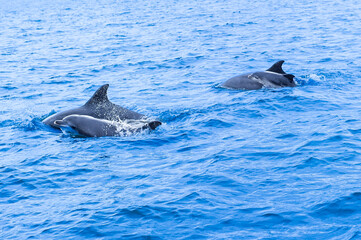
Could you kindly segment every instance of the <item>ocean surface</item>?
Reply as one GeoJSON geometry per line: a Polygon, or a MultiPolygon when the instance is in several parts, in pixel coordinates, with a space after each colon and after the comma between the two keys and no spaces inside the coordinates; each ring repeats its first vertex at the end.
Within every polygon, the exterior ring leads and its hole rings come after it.
{"type": "Polygon", "coordinates": [[[361,239],[361,3],[355,0],[283,1],[208,0],[202,1],[168,0],[142,1],[86,0],[72,1],[18,0],[10,1],[0,0],[0,239],[361,239]],[[163,122],[155,131],[120,137],[86,138],[74,137],[44,125],[42,120],[54,113],[80,106],[85,103],[100,86],[109,83],[108,95],[112,102],[163,122]],[[278,60],[285,60],[284,71],[296,76],[298,86],[294,88],[264,89],[253,91],[231,90],[219,87],[220,83],[242,73],[265,70],[278,60]]]}

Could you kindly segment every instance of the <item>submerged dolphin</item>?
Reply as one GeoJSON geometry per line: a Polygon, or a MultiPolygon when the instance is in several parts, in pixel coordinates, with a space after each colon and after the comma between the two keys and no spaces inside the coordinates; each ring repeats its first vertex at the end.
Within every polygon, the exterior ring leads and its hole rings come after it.
{"type": "Polygon", "coordinates": [[[272,88],[283,87],[295,87],[296,85],[294,78],[295,76],[291,74],[286,74],[283,70],[281,65],[285,62],[282,60],[277,62],[271,67],[265,71],[244,74],[237,76],[233,77],[221,84],[221,87],[229,88],[234,89],[238,89],[253,90],[260,89],[264,87],[272,88]]]}
{"type": "Polygon", "coordinates": [[[77,115],[73,114],[68,116],[61,120],[55,120],[54,124],[59,128],[66,127],[70,127],[82,135],[89,137],[119,136],[126,135],[132,133],[140,132],[142,130],[148,129],[153,130],[162,123],[158,121],[146,122],[139,120],[134,120],[131,122],[119,122],[100,119],[85,115],[77,115]]]}
{"type": "Polygon", "coordinates": [[[74,114],[82,115],[86,115],[101,119],[104,119],[112,121],[116,121],[130,119],[141,119],[146,117],[143,115],[119,106],[109,101],[107,95],[107,91],[110,84],[105,84],[98,89],[94,94],[83,106],[65,111],[54,114],[43,120],[42,122],[55,128],[59,128],[59,126],[53,123],[57,120],[61,120],[67,116],[74,114]]]}

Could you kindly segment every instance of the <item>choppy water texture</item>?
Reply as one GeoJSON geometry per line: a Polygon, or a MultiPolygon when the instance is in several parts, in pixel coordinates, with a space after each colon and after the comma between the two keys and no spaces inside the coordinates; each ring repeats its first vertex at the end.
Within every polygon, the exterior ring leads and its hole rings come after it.
{"type": "Polygon", "coordinates": [[[18,1],[0,1],[0,129],[0,239],[273,239],[361,239],[361,173],[361,53],[361,6],[358,1],[234,1],[93,1],[18,1]],[[164,122],[156,131],[127,137],[75,138],[44,126],[41,121],[52,113],[83,105],[98,87],[110,83],[109,96],[112,102],[164,122]],[[273,63],[285,59],[284,71],[297,76],[299,87],[250,91],[237,91],[219,88],[218,84],[238,74],[269,68],[273,63]]]}

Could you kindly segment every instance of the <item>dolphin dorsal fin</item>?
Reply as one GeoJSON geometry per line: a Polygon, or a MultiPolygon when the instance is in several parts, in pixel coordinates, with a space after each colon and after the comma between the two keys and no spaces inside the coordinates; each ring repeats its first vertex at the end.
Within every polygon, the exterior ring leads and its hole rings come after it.
{"type": "Polygon", "coordinates": [[[107,92],[109,85],[110,84],[106,84],[102,86],[93,94],[93,95],[86,103],[85,105],[93,105],[95,104],[109,102],[109,100],[107,96],[107,92]]]}
{"type": "Polygon", "coordinates": [[[274,72],[276,73],[283,74],[287,74],[283,71],[282,66],[283,62],[284,64],[284,60],[280,60],[282,61],[279,61],[274,64],[268,69],[266,71],[274,72]]]}

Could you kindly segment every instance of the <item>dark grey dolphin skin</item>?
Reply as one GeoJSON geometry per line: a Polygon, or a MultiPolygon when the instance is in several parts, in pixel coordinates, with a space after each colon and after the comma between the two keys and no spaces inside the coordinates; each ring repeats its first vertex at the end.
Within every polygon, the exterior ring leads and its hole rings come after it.
{"type": "Polygon", "coordinates": [[[277,62],[271,67],[265,71],[256,72],[252,73],[244,74],[237,76],[233,77],[221,84],[221,87],[233,89],[237,89],[252,90],[260,89],[264,87],[268,88],[289,87],[295,87],[296,85],[294,79],[294,75],[285,73],[282,68],[283,60],[277,62]]]}
{"type": "Polygon", "coordinates": [[[59,128],[68,126],[75,130],[82,135],[89,137],[119,136],[139,132],[143,130],[148,129],[153,130],[162,123],[158,121],[145,122],[140,120],[135,120],[129,124],[122,124],[121,122],[105,120],[106,119],[100,119],[85,115],[77,115],[73,114],[68,116],[61,120],[55,120],[54,124],[59,128]]]}
{"type": "Polygon", "coordinates": [[[110,102],[107,96],[107,91],[110,84],[105,84],[98,89],[94,94],[83,106],[65,111],[54,114],[43,120],[42,122],[55,128],[59,128],[59,126],[53,123],[57,120],[61,120],[67,116],[72,114],[85,115],[91,116],[96,118],[109,120],[112,121],[116,121],[130,119],[140,119],[145,118],[145,116],[136,112],[129,110],[110,102]]]}

